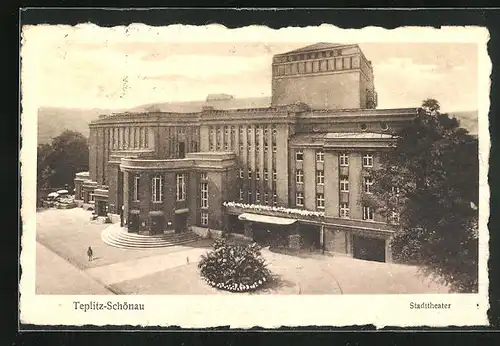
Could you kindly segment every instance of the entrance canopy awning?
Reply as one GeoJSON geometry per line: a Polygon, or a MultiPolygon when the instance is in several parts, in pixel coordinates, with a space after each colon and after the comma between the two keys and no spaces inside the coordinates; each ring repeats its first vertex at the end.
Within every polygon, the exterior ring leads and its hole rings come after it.
{"type": "Polygon", "coordinates": [[[290,225],[296,222],[298,220],[294,219],[276,217],[264,215],[247,213],[243,213],[238,216],[238,219],[244,221],[258,222],[263,223],[279,225],[290,225]]]}

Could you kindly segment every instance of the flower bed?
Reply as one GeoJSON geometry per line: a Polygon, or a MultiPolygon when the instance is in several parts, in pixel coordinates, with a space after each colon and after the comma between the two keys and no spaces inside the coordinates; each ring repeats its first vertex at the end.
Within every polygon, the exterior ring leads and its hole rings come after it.
{"type": "Polygon", "coordinates": [[[271,273],[267,268],[264,260],[260,253],[260,249],[257,244],[253,243],[249,245],[231,244],[222,239],[219,239],[214,242],[214,250],[203,256],[198,265],[203,280],[215,288],[235,292],[246,292],[255,290],[271,279],[271,273]]]}
{"type": "Polygon", "coordinates": [[[283,214],[287,214],[292,216],[307,217],[325,217],[325,212],[312,211],[300,209],[296,209],[270,206],[254,204],[249,204],[233,202],[223,202],[223,207],[236,208],[240,208],[248,211],[265,212],[273,212],[283,214]]]}

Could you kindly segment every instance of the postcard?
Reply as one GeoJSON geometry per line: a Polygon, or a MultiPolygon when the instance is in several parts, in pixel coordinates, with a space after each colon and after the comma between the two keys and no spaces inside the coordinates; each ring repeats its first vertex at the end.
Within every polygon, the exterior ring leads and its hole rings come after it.
{"type": "Polygon", "coordinates": [[[36,325],[120,325],[198,328],[225,326],[236,328],[296,326],[457,326],[488,325],[488,245],[489,189],[487,180],[490,143],[488,123],[491,62],[487,52],[488,30],[478,27],[420,27],[341,29],[331,24],[273,29],[261,25],[229,29],[221,25],[151,27],[138,23],[124,27],[100,27],[94,24],[23,26],[21,47],[22,145],[20,154],[22,181],[22,219],[20,301],[21,323],[36,325]]]}

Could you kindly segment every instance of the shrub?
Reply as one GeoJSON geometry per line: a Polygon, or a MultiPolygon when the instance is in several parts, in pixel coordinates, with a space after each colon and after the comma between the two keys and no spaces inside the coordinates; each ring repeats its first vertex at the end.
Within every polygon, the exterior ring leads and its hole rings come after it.
{"type": "Polygon", "coordinates": [[[248,245],[232,244],[227,243],[224,239],[217,239],[214,243],[214,250],[204,255],[198,265],[203,279],[210,285],[219,289],[235,292],[243,292],[255,290],[271,279],[271,275],[260,252],[260,247],[254,243],[248,245]]]}

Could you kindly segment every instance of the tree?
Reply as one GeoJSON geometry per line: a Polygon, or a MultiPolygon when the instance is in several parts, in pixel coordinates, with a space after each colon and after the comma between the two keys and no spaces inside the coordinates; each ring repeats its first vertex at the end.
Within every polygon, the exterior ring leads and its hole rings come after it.
{"type": "Polygon", "coordinates": [[[38,184],[39,188],[57,187],[61,187],[66,185],[73,186],[75,174],[79,172],[88,170],[89,160],[89,153],[87,140],[81,133],[73,131],[66,130],[58,136],[53,139],[51,145],[45,144],[38,146],[38,184]]]}
{"type": "Polygon", "coordinates": [[[371,203],[384,215],[395,224],[395,235],[390,242],[395,260],[419,263],[425,273],[435,275],[449,285],[452,290],[458,292],[476,292],[478,280],[478,240],[477,225],[478,217],[479,179],[478,140],[461,127],[458,120],[440,112],[440,105],[435,99],[428,99],[423,102],[421,110],[412,123],[396,133],[397,141],[394,149],[381,156],[381,168],[372,172],[375,183],[371,203]]]}

